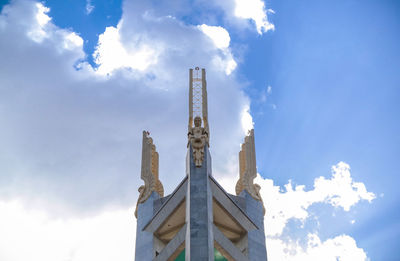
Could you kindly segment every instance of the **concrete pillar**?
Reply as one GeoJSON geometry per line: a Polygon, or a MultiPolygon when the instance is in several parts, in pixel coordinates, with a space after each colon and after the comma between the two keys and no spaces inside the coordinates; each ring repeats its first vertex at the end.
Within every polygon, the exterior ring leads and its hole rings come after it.
{"type": "Polygon", "coordinates": [[[253,222],[257,225],[259,229],[253,230],[248,232],[248,256],[249,260],[253,261],[266,261],[267,259],[266,245],[265,241],[264,220],[263,207],[262,202],[256,200],[244,189],[239,195],[244,198],[246,203],[246,213],[253,222]]]}
{"type": "Polygon", "coordinates": [[[151,261],[155,255],[153,248],[153,234],[149,232],[143,230],[144,226],[148,223],[153,216],[154,212],[153,207],[155,200],[159,199],[159,195],[153,191],[149,198],[143,203],[138,205],[137,218],[136,243],[135,258],[136,261],[151,261]]]}
{"type": "Polygon", "coordinates": [[[213,225],[212,192],[208,176],[211,175],[211,159],[207,145],[204,149],[204,160],[201,167],[196,167],[193,158],[192,148],[190,145],[189,152],[190,161],[188,165],[188,185],[186,205],[186,216],[187,228],[185,244],[186,253],[185,257],[186,261],[214,261],[214,248],[213,225]]]}

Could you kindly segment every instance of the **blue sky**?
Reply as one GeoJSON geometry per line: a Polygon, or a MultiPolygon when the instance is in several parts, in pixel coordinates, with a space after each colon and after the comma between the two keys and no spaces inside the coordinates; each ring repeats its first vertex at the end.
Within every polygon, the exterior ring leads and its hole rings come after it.
{"type": "Polygon", "coordinates": [[[187,69],[196,66],[206,67],[208,77],[209,108],[214,176],[232,193],[237,177],[237,153],[245,133],[254,123],[258,173],[267,212],[266,219],[268,256],[272,260],[359,260],[400,260],[400,253],[396,241],[400,235],[400,216],[397,162],[400,154],[399,100],[400,96],[400,4],[396,1],[358,0],[316,1],[248,1],[235,0],[201,1],[50,1],[17,0],[0,2],[0,147],[0,212],[11,214],[0,217],[0,228],[7,231],[16,231],[12,241],[0,235],[0,260],[18,260],[26,257],[16,249],[24,247],[30,256],[42,260],[127,260],[133,257],[135,222],[133,211],[141,182],[139,172],[140,168],[141,130],[146,129],[151,132],[160,154],[160,178],[169,194],[184,175],[187,110],[187,69]],[[33,231],[47,235],[37,239],[31,248],[28,240],[35,237],[33,231]],[[44,253],[45,244],[52,244],[54,251],[44,253]]]}
{"type": "MultiPolygon", "coordinates": [[[[290,178],[296,183],[311,185],[313,178],[327,166],[342,160],[351,165],[353,178],[365,182],[369,190],[385,196],[374,201],[371,206],[362,204],[353,210],[358,222],[353,225],[344,226],[343,229],[354,236],[362,247],[368,250],[371,260],[398,260],[400,253],[395,242],[400,233],[399,218],[398,171],[395,166],[399,155],[400,127],[399,117],[400,51],[399,47],[400,5],[395,1],[299,1],[293,9],[293,2],[287,1],[271,2],[271,8],[277,12],[271,19],[277,28],[273,33],[253,42],[247,63],[260,68],[255,70],[251,66],[242,69],[249,79],[254,79],[254,84],[249,91],[255,100],[260,87],[272,86],[271,102],[277,106],[277,110],[265,110],[264,104],[251,106],[257,134],[264,133],[264,137],[257,140],[258,158],[269,159],[258,163],[259,171],[266,175],[273,175],[275,181],[283,185],[290,178]],[[260,62],[260,56],[265,56],[260,62]]],[[[340,214],[333,218],[327,218],[327,224],[344,222],[340,214]]],[[[320,228],[325,236],[332,235],[334,229],[326,225],[320,228]]]]}

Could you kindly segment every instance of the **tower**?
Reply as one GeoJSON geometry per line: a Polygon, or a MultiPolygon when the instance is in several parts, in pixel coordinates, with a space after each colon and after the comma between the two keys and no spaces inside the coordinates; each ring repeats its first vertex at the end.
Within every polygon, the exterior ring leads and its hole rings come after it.
{"type": "Polygon", "coordinates": [[[158,153],[148,132],[143,131],[142,160],[141,176],[145,184],[138,189],[140,193],[135,213],[137,220],[136,245],[135,261],[166,261],[185,260],[196,261],[213,260],[217,261],[226,260],[261,261],[267,260],[264,229],[264,206],[259,192],[260,186],[252,182],[257,175],[254,139],[254,129],[246,136],[239,153],[240,177],[236,185],[236,195],[228,194],[212,176],[211,156],[209,151],[210,137],[208,118],[206,79],[206,70],[197,68],[189,70],[189,114],[186,165],[186,174],[181,182],[171,194],[164,196],[163,187],[158,177],[158,153]]]}

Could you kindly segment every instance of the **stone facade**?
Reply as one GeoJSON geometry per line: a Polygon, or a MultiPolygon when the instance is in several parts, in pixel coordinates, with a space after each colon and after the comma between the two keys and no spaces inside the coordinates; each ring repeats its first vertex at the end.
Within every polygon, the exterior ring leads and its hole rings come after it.
{"type": "MultiPolygon", "coordinates": [[[[209,178],[211,174],[211,159],[208,148],[203,148],[205,153],[203,163],[199,168],[191,152],[190,163],[189,179],[186,204],[186,221],[188,225],[187,227],[185,248],[186,250],[186,260],[214,260],[214,248],[213,225],[213,214],[212,195],[209,178]]],[[[191,145],[189,150],[192,150],[191,145]]]]}

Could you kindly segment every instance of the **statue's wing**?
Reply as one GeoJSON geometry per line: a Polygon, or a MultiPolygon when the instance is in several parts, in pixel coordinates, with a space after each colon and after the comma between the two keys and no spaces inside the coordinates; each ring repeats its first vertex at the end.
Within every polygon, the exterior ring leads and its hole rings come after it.
{"type": "Polygon", "coordinates": [[[241,150],[239,153],[239,179],[236,184],[235,191],[236,189],[236,194],[238,195],[242,192],[244,188],[243,181],[244,175],[246,168],[246,159],[245,148],[245,144],[242,144],[241,146],[241,150]]]}
{"type": "MultiPolygon", "coordinates": [[[[254,183],[254,179],[257,177],[256,159],[255,149],[254,130],[252,129],[249,134],[249,135],[245,137],[245,141],[242,146],[242,150],[239,157],[240,157],[241,184],[242,188],[240,189],[246,189],[253,198],[257,200],[262,200],[259,194],[259,188],[254,183]]],[[[238,184],[237,187],[238,189],[238,184]]]]}
{"type": "Polygon", "coordinates": [[[143,193],[141,193],[141,198],[139,198],[139,202],[144,202],[150,196],[152,191],[154,191],[156,184],[156,180],[154,176],[151,171],[152,169],[152,148],[153,144],[152,139],[148,136],[148,132],[144,131],[143,133],[142,154],[141,178],[145,184],[143,193]]]}
{"type": "Polygon", "coordinates": [[[254,130],[252,129],[249,134],[245,139],[245,144],[246,164],[246,168],[245,172],[249,179],[254,180],[254,177],[255,179],[257,175],[256,162],[255,145],[254,134],[254,130]]]}

